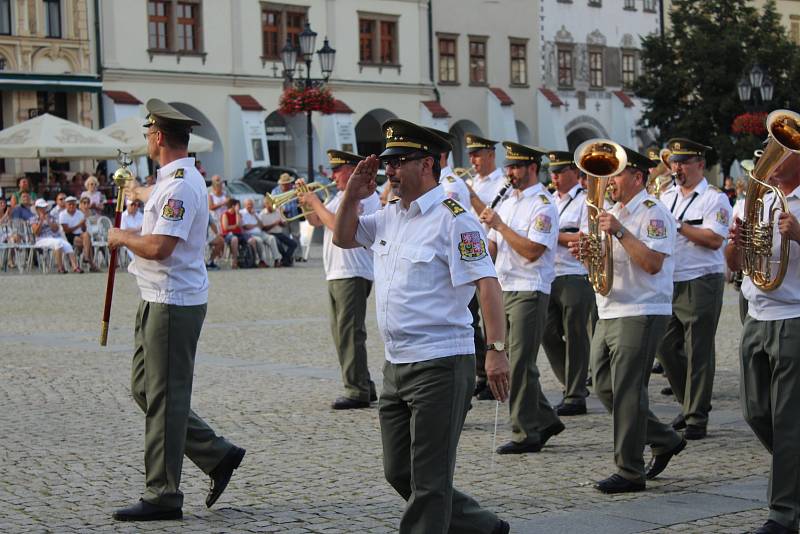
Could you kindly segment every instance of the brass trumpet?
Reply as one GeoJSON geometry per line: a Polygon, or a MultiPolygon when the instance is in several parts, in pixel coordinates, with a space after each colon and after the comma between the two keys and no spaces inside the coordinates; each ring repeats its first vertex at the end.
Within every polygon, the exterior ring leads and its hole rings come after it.
{"type": "Polygon", "coordinates": [[[800,154],[800,114],[784,109],[771,112],[767,117],[766,124],[769,137],[767,144],[763,151],[756,151],[757,162],[749,173],[750,178],[746,192],[744,219],[741,224],[742,246],[742,271],[744,275],[750,277],[754,285],[763,291],[772,291],[781,285],[788,267],[790,241],[782,235],[778,260],[772,258],[774,223],[776,213],[782,211],[788,213],[788,204],[784,194],[779,188],[767,183],[768,179],[781,163],[792,154],[800,154]],[[764,200],[767,193],[771,193],[773,197],[769,207],[764,200]],[[773,272],[772,267],[777,263],[777,272],[773,272]]]}
{"type": "Polygon", "coordinates": [[[671,166],[668,159],[672,152],[668,148],[663,148],[659,153],[660,161],[657,167],[652,171],[651,176],[648,180],[646,186],[647,192],[659,198],[665,186],[676,178],[676,173],[671,172],[671,166]],[[664,180],[664,177],[668,177],[670,180],[664,180]]]}
{"type": "Polygon", "coordinates": [[[608,139],[592,139],[581,144],[574,153],[574,161],[579,170],[588,176],[588,186],[586,203],[588,207],[588,234],[581,237],[578,250],[582,261],[586,261],[589,278],[595,292],[604,296],[609,293],[613,284],[613,244],[611,235],[599,230],[599,216],[604,210],[604,201],[610,178],[620,173],[627,166],[627,156],[622,146],[608,139]]]}
{"type": "Polygon", "coordinates": [[[301,213],[292,217],[287,217],[284,212],[284,206],[289,203],[297,199],[299,193],[306,193],[311,192],[316,193],[322,191],[324,194],[323,203],[327,202],[330,196],[328,189],[336,186],[335,182],[324,185],[317,182],[313,182],[308,184],[296,184],[294,189],[275,195],[265,194],[264,204],[272,210],[277,210],[282,220],[286,222],[291,222],[300,219],[309,213],[313,213],[313,210],[308,210],[301,207],[301,213]]]}

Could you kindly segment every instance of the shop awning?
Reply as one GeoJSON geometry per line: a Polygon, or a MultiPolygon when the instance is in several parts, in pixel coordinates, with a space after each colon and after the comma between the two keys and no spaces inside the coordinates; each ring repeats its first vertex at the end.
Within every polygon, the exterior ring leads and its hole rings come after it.
{"type": "Polygon", "coordinates": [[[0,90],[26,91],[71,92],[100,92],[102,88],[102,83],[99,77],[93,76],[51,75],[0,72],[0,90]]]}

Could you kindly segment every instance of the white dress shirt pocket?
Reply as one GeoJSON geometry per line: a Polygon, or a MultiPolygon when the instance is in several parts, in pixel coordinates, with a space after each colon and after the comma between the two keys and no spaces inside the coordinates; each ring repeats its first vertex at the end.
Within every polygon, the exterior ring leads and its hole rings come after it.
{"type": "Polygon", "coordinates": [[[422,246],[402,245],[398,253],[399,257],[396,274],[401,282],[420,288],[425,284],[430,284],[433,277],[436,276],[434,259],[436,254],[435,248],[427,246],[422,246]]]}

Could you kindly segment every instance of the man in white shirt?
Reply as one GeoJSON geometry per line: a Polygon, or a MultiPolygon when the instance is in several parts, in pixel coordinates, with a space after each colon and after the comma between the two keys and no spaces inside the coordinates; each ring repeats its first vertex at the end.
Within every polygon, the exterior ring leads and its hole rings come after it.
{"type": "Polygon", "coordinates": [[[244,208],[240,209],[242,229],[247,244],[252,248],[258,261],[259,267],[267,267],[275,263],[279,255],[275,238],[269,234],[261,232],[261,223],[254,211],[254,202],[252,198],[247,198],[244,202],[244,208]]]}
{"type": "Polygon", "coordinates": [[[333,243],[344,248],[368,247],[374,252],[377,323],[387,348],[379,410],[386,479],[408,503],[400,523],[399,534],[462,532],[493,534],[508,534],[510,525],[480,507],[475,500],[452,487],[457,447],[474,385],[474,345],[468,303],[477,285],[491,342],[486,359],[488,382],[498,400],[504,401],[508,392],[508,365],[501,341],[505,335],[500,291],[479,222],[456,201],[447,198],[438,182],[440,153],[450,149],[449,143],[422,127],[396,118],[383,124],[386,148],[380,157],[399,200],[370,215],[359,216],[361,201],[374,194],[379,160],[374,155],[361,162],[352,175],[336,216],[333,243]]]}
{"type": "Polygon", "coordinates": [[[657,353],[674,394],[683,408],[672,424],[678,430],[684,429],[684,438],[691,440],[706,438],[715,371],[715,336],[722,305],[725,266],[722,246],[728,233],[731,217],[731,207],[727,196],[704,178],[705,152],[711,148],[687,139],[677,138],[668,141],[667,147],[671,152],[669,159],[675,172],[676,186],[662,194],[660,200],[676,219],[677,235],[674,257],[675,261],[672,313],[657,353]]]}
{"type": "Polygon", "coordinates": [[[542,344],[555,375],[564,388],[564,397],[555,410],[560,417],[586,414],[586,383],[588,372],[590,340],[589,325],[590,315],[594,307],[594,294],[584,265],[572,256],[569,250],[569,243],[578,240],[580,230],[587,231],[588,217],[585,192],[578,182],[579,172],[574,162],[572,153],[563,151],[549,151],[547,155],[552,181],[556,187],[555,201],[558,212],[558,245],[555,252],[555,278],[552,284],[542,344]]]}
{"type": "MultiPolygon", "coordinates": [[[[314,211],[306,214],[306,219],[313,227],[324,226],[323,249],[323,260],[328,288],[331,329],[339,360],[345,392],[331,403],[334,410],[368,408],[377,398],[374,384],[369,375],[366,345],[367,333],[365,325],[367,302],[374,278],[373,271],[373,253],[365,248],[343,249],[332,243],[336,213],[341,203],[349,179],[358,164],[365,157],[337,150],[328,150],[327,154],[337,191],[324,206],[315,192],[299,195],[300,204],[314,211]]],[[[359,215],[368,215],[382,208],[379,196],[375,193],[360,201],[359,215]]]]}
{"type": "Polygon", "coordinates": [[[500,206],[497,212],[486,206],[480,220],[491,228],[488,237],[490,254],[494,259],[503,298],[507,330],[507,345],[511,370],[510,409],[512,428],[512,440],[496,449],[498,454],[519,454],[540,451],[546,442],[565,428],[542,392],[536,359],[543,334],[551,285],[555,276],[554,263],[558,232],[558,214],[551,196],[538,180],[538,170],[545,151],[504,140],[506,152],[505,169],[511,179],[513,191],[500,206]]]}
{"type": "MultiPolygon", "coordinates": [[[[762,289],[748,276],[743,279],[742,292],[747,299],[748,307],[741,338],[740,352],[741,370],[741,402],[744,418],[771,456],[770,478],[767,492],[769,508],[768,521],[755,532],[761,534],[792,534],[797,532],[800,521],[800,457],[798,450],[800,431],[796,416],[800,410],[800,269],[800,222],[800,156],[791,153],[769,176],[769,182],[785,194],[789,211],[778,215],[771,222],[768,208],[762,221],[748,221],[749,225],[772,222],[772,242],[771,257],[774,262],[779,257],[782,240],[788,240],[789,248],[788,268],[781,285],[769,291],[762,289]]],[[[730,239],[725,251],[728,267],[734,271],[742,270],[742,220],[737,220],[729,235],[730,239]]],[[[764,204],[771,207],[776,200],[771,192],[764,197],[764,204]]],[[[752,203],[758,199],[748,198],[752,203]]]]}
{"type": "Polygon", "coordinates": [[[269,198],[265,196],[265,200],[264,207],[258,216],[261,226],[262,234],[266,233],[274,239],[282,259],[279,263],[276,259],[275,266],[289,267],[293,265],[293,254],[298,244],[285,230],[286,224],[282,219],[278,211],[272,205],[269,198]]]}
{"type": "Polygon", "coordinates": [[[65,208],[59,215],[57,219],[63,230],[66,238],[75,248],[78,253],[82,253],[83,259],[89,263],[91,272],[98,272],[99,270],[93,260],[93,250],[91,236],[87,229],[87,222],[84,213],[77,209],[78,199],[72,195],[64,199],[65,208]]]}
{"type": "MultiPolygon", "coordinates": [[[[645,156],[625,147],[629,166],[611,179],[613,207],[599,215],[599,231],[613,236],[613,284],[608,295],[596,295],[599,318],[592,339],[590,356],[595,392],[613,418],[614,452],[617,473],[595,484],[595,488],[604,493],[621,493],[645,490],[645,478],[652,479],[662,472],[673,457],[683,450],[687,442],[669,426],[659,421],[649,408],[647,385],[656,349],[671,312],[672,281],[675,232],[674,220],[665,207],[645,191],[647,171],[654,164],[645,156]],[[646,472],[642,453],[646,443],[652,447],[653,458],[646,472]]],[[[576,257],[580,257],[579,241],[570,243],[570,249],[576,257]]]]}
{"type": "MultiPolygon", "coordinates": [[[[120,225],[120,229],[136,232],[140,232],[143,224],[143,215],[140,209],[142,204],[137,200],[128,200],[126,210],[122,213],[120,225]]],[[[130,250],[124,249],[131,261],[135,258],[133,254],[130,250]]]]}
{"type": "Polygon", "coordinates": [[[62,212],[66,210],[66,199],[67,195],[63,192],[59,192],[56,196],[55,200],[55,204],[50,210],[49,214],[57,220],[62,212]]]}
{"type": "MultiPolygon", "coordinates": [[[[439,182],[442,186],[448,198],[454,199],[463,206],[467,206],[470,202],[470,195],[468,186],[462,178],[456,176],[448,163],[450,151],[441,154],[439,163],[441,168],[439,182]]],[[[454,141],[454,136],[448,132],[432,128],[428,128],[428,130],[446,140],[452,145],[454,141]]]]}
{"type": "Polygon", "coordinates": [[[206,498],[207,507],[213,506],[227,485],[246,452],[219,435],[191,409],[191,395],[196,347],[206,312],[208,296],[208,278],[204,260],[209,212],[205,183],[187,152],[191,126],[200,124],[158,99],[149,99],[146,105],[148,111],[147,128],[148,156],[160,164],[156,185],[142,188],[133,179],[126,186],[127,198],[146,202],[141,232],[110,228],[108,235],[109,247],[125,246],[136,255],[128,270],[136,277],[141,295],[135,330],[135,347],[132,365],[131,393],[135,401],[145,414],[145,492],[138,504],[115,511],[113,518],[120,521],[174,520],[182,518],[183,495],[179,488],[184,454],[211,478],[211,488],[206,498]]]}

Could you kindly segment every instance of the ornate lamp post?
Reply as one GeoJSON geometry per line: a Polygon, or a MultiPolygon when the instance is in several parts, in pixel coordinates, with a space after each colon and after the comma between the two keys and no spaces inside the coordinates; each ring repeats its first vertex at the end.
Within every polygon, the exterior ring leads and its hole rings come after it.
{"type": "Polygon", "coordinates": [[[748,74],[742,77],[737,85],[738,94],[740,99],[743,103],[748,103],[752,100],[755,105],[759,100],[763,104],[767,104],[772,100],[774,89],[774,84],[765,74],[762,68],[758,65],[754,65],[748,74]]]}
{"type": "MultiPolygon", "coordinates": [[[[322,87],[328,81],[333,69],[336,51],[330,46],[327,37],[324,41],[322,48],[317,51],[323,78],[312,78],[310,72],[317,33],[312,30],[307,21],[304,28],[298,36],[299,47],[295,47],[289,37],[281,53],[281,59],[284,71],[284,78],[287,84],[293,84],[296,88],[305,90],[322,87]],[[298,59],[305,63],[304,76],[298,79],[293,78],[298,59]]],[[[308,182],[314,181],[313,149],[312,134],[312,109],[306,109],[307,123],[308,182]]]]}

